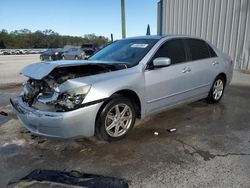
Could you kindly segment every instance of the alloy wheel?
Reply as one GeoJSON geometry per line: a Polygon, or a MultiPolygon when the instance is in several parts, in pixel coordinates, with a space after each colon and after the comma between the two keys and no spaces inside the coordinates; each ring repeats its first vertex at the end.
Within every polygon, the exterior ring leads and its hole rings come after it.
{"type": "Polygon", "coordinates": [[[109,136],[114,137],[119,137],[125,134],[129,129],[132,123],[133,118],[132,117],[132,112],[131,108],[127,105],[122,103],[118,104],[117,104],[110,109],[107,114],[105,120],[105,129],[109,136]]]}
{"type": "Polygon", "coordinates": [[[215,81],[213,88],[213,97],[215,100],[219,100],[221,97],[223,93],[224,85],[223,81],[220,79],[219,79],[215,81]]]}

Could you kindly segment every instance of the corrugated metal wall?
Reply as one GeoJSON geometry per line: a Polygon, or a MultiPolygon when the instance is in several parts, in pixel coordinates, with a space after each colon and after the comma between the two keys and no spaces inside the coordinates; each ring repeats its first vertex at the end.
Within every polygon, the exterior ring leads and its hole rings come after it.
{"type": "Polygon", "coordinates": [[[250,69],[250,0],[161,0],[158,4],[158,34],[186,34],[201,37],[211,42],[224,52],[228,54],[236,61],[235,68],[240,69],[250,69]]]}

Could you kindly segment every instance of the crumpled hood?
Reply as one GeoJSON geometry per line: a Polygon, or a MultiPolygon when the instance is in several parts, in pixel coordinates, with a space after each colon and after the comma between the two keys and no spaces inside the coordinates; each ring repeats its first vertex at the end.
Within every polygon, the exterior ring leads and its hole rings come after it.
{"type": "Polygon", "coordinates": [[[24,75],[24,76],[39,80],[43,78],[56,68],[60,67],[75,66],[90,64],[96,63],[96,62],[84,60],[74,61],[61,60],[63,61],[57,61],[43,62],[32,64],[29,65],[23,68],[20,72],[20,74],[24,75]]]}

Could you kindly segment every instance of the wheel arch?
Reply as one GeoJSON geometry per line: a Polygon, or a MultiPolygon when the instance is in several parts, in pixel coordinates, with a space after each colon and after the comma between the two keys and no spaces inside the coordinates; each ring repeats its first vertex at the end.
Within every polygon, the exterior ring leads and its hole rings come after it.
{"type": "Polygon", "coordinates": [[[111,98],[118,95],[123,96],[131,100],[131,101],[135,108],[136,112],[136,117],[139,118],[141,117],[141,102],[139,97],[137,93],[132,90],[128,89],[122,89],[124,90],[120,90],[116,92],[111,95],[111,98]]]}
{"type": "Polygon", "coordinates": [[[109,97],[105,100],[99,109],[96,115],[95,120],[95,135],[99,136],[99,132],[97,127],[98,125],[98,118],[101,114],[106,105],[113,99],[118,97],[120,96],[128,98],[134,106],[135,108],[136,114],[136,118],[141,118],[141,102],[139,97],[137,93],[132,90],[128,89],[123,89],[115,92],[109,97]]]}
{"type": "Polygon", "coordinates": [[[227,82],[227,77],[225,73],[223,72],[219,73],[218,76],[221,76],[224,80],[226,84],[227,82]]]}
{"type": "Polygon", "coordinates": [[[99,116],[103,109],[109,101],[116,97],[121,96],[125,97],[131,100],[131,101],[135,108],[136,113],[136,117],[139,118],[141,118],[141,103],[140,99],[138,95],[135,91],[128,89],[121,89],[123,90],[119,90],[115,92],[109,97],[106,99],[98,111],[96,118],[97,121],[98,116],[99,116]]]}

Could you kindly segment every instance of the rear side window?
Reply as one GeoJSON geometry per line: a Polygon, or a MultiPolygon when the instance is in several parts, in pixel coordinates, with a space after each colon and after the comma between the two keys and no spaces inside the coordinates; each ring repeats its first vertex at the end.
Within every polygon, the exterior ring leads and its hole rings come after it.
{"type": "Polygon", "coordinates": [[[177,64],[175,63],[185,62],[186,60],[186,56],[184,44],[182,40],[183,39],[174,39],[166,42],[160,47],[154,56],[153,60],[154,59],[158,57],[167,57],[171,59],[171,64],[177,64]]]}
{"type": "Polygon", "coordinates": [[[210,45],[207,44],[210,54],[210,57],[217,57],[217,55],[213,49],[212,49],[210,45]]]}
{"type": "Polygon", "coordinates": [[[203,59],[210,58],[210,53],[207,43],[204,41],[196,39],[185,39],[187,45],[189,49],[190,55],[190,59],[193,61],[203,59]]]}

